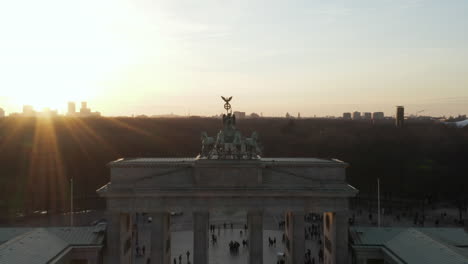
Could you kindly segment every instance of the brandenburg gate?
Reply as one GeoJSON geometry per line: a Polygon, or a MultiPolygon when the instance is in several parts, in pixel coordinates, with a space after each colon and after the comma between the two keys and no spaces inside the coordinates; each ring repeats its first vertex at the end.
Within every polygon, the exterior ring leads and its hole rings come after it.
{"type": "Polygon", "coordinates": [[[98,190],[98,194],[106,198],[109,217],[107,232],[107,263],[131,264],[133,214],[147,211],[152,218],[150,259],[153,264],[170,264],[171,258],[170,212],[182,211],[193,215],[193,264],[208,264],[209,230],[210,211],[218,209],[242,210],[247,211],[249,259],[250,264],[263,264],[263,215],[268,214],[284,214],[285,220],[286,263],[303,264],[305,255],[305,215],[311,212],[323,214],[324,250],[324,264],[337,264],[348,263],[348,199],[356,195],[358,190],[346,183],[345,170],[347,163],[337,160],[310,158],[267,158],[259,156],[261,151],[255,131],[249,138],[244,138],[236,128],[236,119],[231,110],[230,100],[223,97],[227,113],[223,115],[223,127],[215,137],[209,137],[206,133],[202,133],[202,150],[200,156],[193,158],[130,158],[120,159],[109,163],[111,174],[110,182],[98,190]]]}

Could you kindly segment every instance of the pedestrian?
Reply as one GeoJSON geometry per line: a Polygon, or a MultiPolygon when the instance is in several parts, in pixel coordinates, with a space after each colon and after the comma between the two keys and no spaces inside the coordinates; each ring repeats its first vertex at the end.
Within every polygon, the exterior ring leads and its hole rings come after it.
{"type": "Polygon", "coordinates": [[[189,262],[190,252],[188,249],[186,253],[187,259],[188,263],[189,262]]]}
{"type": "Polygon", "coordinates": [[[143,244],[142,250],[142,254],[145,255],[145,246],[143,244]]]}
{"type": "Polygon", "coordinates": [[[176,258],[173,259],[173,264],[177,264],[176,258]]]}
{"type": "Polygon", "coordinates": [[[273,238],[273,243],[276,248],[276,237],[273,238]]]}
{"type": "Polygon", "coordinates": [[[240,231],[240,236],[244,235],[243,234],[243,231],[241,229],[240,231]]]}
{"type": "Polygon", "coordinates": [[[182,254],[180,254],[179,257],[179,264],[183,263],[182,262],[182,254]]]}
{"type": "Polygon", "coordinates": [[[140,248],[138,245],[136,248],[136,255],[139,256],[140,254],[140,248]]]}

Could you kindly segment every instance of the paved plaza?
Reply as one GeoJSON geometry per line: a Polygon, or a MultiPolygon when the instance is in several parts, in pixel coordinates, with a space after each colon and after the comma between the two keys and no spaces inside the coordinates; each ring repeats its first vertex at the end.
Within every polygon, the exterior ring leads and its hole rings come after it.
{"type": "MultiPolygon", "coordinates": [[[[213,244],[211,238],[209,249],[209,264],[243,264],[248,263],[248,258],[249,252],[248,247],[242,247],[242,240],[247,240],[248,235],[243,227],[245,222],[245,214],[240,212],[229,216],[223,216],[213,212],[211,219],[210,224],[215,225],[215,232],[209,234],[215,234],[217,238],[217,243],[213,244]],[[228,244],[232,241],[236,241],[241,244],[237,254],[231,254],[228,244]],[[233,223],[233,229],[230,228],[230,223],[233,223]],[[223,227],[226,222],[226,228],[223,227]]],[[[172,217],[171,231],[171,264],[176,257],[176,263],[179,264],[179,256],[183,256],[181,264],[193,263],[193,233],[191,229],[191,215],[182,214],[184,215],[172,217]],[[186,251],[190,252],[189,263],[187,259],[186,251]]],[[[285,245],[282,241],[283,231],[278,229],[278,222],[281,216],[271,216],[265,217],[264,223],[265,229],[263,232],[263,263],[277,264],[277,254],[286,252],[285,245]],[[269,238],[273,239],[276,238],[276,246],[269,246],[269,238]]],[[[150,256],[150,252],[151,244],[150,240],[151,234],[149,230],[150,225],[145,219],[140,218],[138,222],[139,235],[139,239],[138,243],[140,248],[144,245],[146,249],[144,256],[135,256],[135,264],[145,264],[150,256]]],[[[311,249],[311,256],[315,258],[315,263],[319,263],[318,258],[319,245],[318,240],[312,240],[310,239],[306,241],[306,249],[311,249]]],[[[307,228],[311,226],[311,223],[307,223],[307,228]]],[[[314,223],[318,226],[318,221],[314,223]]]]}

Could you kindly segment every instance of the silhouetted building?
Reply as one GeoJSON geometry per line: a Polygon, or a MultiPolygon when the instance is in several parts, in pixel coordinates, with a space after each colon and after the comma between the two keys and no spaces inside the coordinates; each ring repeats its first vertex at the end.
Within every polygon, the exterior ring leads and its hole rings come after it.
{"type": "Polygon", "coordinates": [[[246,117],[246,113],[245,112],[235,111],[234,112],[234,116],[235,114],[236,118],[242,119],[246,117]]]}
{"type": "Polygon", "coordinates": [[[285,116],[287,119],[291,118],[291,115],[287,112],[285,116]]]}
{"type": "Polygon", "coordinates": [[[372,115],[372,119],[376,120],[380,119],[384,119],[384,113],[382,112],[374,112],[372,115]]]}
{"type": "Polygon", "coordinates": [[[363,116],[364,118],[365,119],[370,120],[372,118],[372,114],[369,112],[364,112],[363,116]]]}
{"type": "Polygon", "coordinates": [[[25,116],[30,117],[35,116],[35,112],[32,106],[30,105],[24,105],[23,108],[23,114],[22,112],[23,116],[25,116]]]}
{"type": "Polygon", "coordinates": [[[5,117],[5,112],[1,107],[0,110],[0,118],[5,117]]]}
{"type": "Polygon", "coordinates": [[[67,115],[70,116],[75,116],[76,114],[76,107],[75,102],[68,102],[68,110],[67,115]]]}
{"type": "Polygon", "coordinates": [[[261,116],[256,113],[251,113],[250,116],[250,118],[261,118],[259,117],[261,116]]]}
{"type": "Polygon", "coordinates": [[[343,113],[343,119],[349,119],[347,120],[351,119],[351,113],[347,112],[343,113]]]}
{"type": "Polygon", "coordinates": [[[353,113],[353,117],[352,115],[353,120],[356,120],[361,119],[361,113],[357,111],[356,111],[354,112],[353,113]]]}
{"type": "Polygon", "coordinates": [[[300,119],[301,117],[300,112],[298,112],[298,114],[297,118],[300,119]]]}
{"type": "Polygon", "coordinates": [[[87,108],[87,102],[81,102],[80,116],[83,117],[90,116],[91,114],[91,109],[89,108],[87,108]]]}
{"type": "Polygon", "coordinates": [[[396,126],[399,127],[403,127],[404,123],[404,107],[402,106],[397,106],[396,109],[396,126]]]}

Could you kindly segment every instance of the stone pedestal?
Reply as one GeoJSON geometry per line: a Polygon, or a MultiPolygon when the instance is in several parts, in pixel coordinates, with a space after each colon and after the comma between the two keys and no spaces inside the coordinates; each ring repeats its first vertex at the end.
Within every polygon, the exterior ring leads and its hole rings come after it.
{"type": "Polygon", "coordinates": [[[157,213],[151,213],[150,216],[152,217],[151,230],[151,263],[170,264],[171,254],[171,248],[170,225],[170,217],[169,213],[165,212],[159,212],[157,213]]]}
{"type": "Polygon", "coordinates": [[[193,257],[194,264],[208,264],[209,256],[208,252],[209,240],[209,231],[208,233],[209,225],[209,212],[205,211],[200,212],[193,212],[193,236],[194,240],[193,245],[194,252],[193,257]]]}
{"type": "Polygon", "coordinates": [[[249,264],[254,264],[263,263],[263,212],[259,211],[249,211],[247,215],[249,238],[248,236],[249,256],[249,264]]]}
{"type": "Polygon", "coordinates": [[[286,218],[285,233],[287,237],[287,259],[287,263],[293,264],[300,263],[304,263],[305,251],[305,223],[304,219],[305,213],[301,211],[302,212],[286,212],[286,218]]]}

